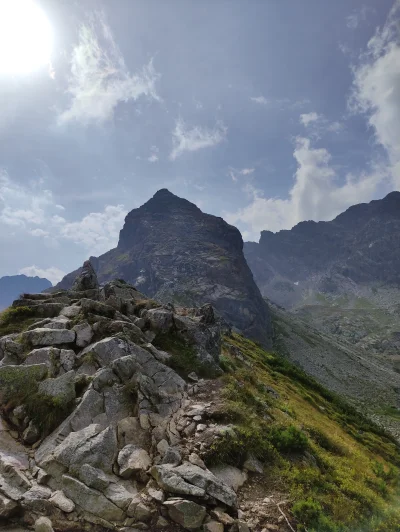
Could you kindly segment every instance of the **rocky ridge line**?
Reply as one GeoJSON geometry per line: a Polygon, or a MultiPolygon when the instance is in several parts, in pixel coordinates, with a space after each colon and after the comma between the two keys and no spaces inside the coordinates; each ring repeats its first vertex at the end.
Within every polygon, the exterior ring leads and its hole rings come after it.
{"type": "Polygon", "coordinates": [[[222,325],[209,305],[194,309],[162,305],[150,300],[125,282],[113,281],[100,288],[91,263],[86,263],[71,290],[48,294],[26,294],[13,304],[13,309],[30,308],[38,320],[24,332],[0,338],[0,400],[3,423],[0,432],[0,518],[10,523],[18,522],[42,532],[56,530],[113,530],[123,532],[139,530],[197,530],[201,527],[206,532],[247,532],[248,525],[238,518],[237,484],[229,481],[224,471],[209,471],[200,456],[231,427],[207,422],[205,414],[211,403],[195,401],[205,382],[192,372],[183,378],[171,367],[175,355],[155,347],[156,339],[171,337],[189,350],[199,367],[218,375],[222,325]]]}

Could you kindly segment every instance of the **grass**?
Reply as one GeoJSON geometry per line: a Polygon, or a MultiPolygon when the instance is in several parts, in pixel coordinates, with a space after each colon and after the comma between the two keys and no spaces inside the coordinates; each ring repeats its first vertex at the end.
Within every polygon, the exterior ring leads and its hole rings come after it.
{"type": "Polygon", "coordinates": [[[27,366],[20,370],[12,367],[3,367],[1,374],[1,387],[0,404],[4,413],[11,412],[14,407],[25,404],[27,415],[40,431],[42,436],[46,436],[60,424],[69,414],[75,405],[74,401],[66,403],[58,398],[52,398],[38,392],[39,382],[43,377],[42,368],[34,365],[35,366],[27,366]]]}
{"type": "Polygon", "coordinates": [[[0,336],[21,332],[27,329],[30,325],[34,323],[35,319],[34,311],[30,307],[24,306],[18,307],[10,307],[3,311],[0,315],[0,336]]]}
{"type": "Polygon", "coordinates": [[[186,343],[177,335],[173,333],[166,334],[158,334],[153,341],[154,346],[161,350],[167,351],[171,356],[168,362],[169,366],[177,372],[182,378],[187,378],[188,374],[194,371],[198,376],[208,378],[215,376],[215,368],[213,368],[208,364],[202,364],[199,359],[195,351],[194,347],[186,343]]]}
{"type": "Polygon", "coordinates": [[[221,439],[215,441],[206,457],[208,464],[222,462],[240,466],[250,452],[265,463],[269,482],[274,482],[292,501],[291,513],[299,531],[318,532],[381,532],[400,531],[400,509],[394,509],[396,498],[399,494],[399,477],[400,458],[399,447],[393,438],[338,397],[327,390],[301,370],[275,354],[266,352],[254,343],[238,335],[232,335],[223,346],[223,366],[226,373],[223,379],[223,403],[220,410],[213,416],[234,425],[221,439]],[[229,344],[234,345],[243,354],[244,362],[231,354],[229,344]],[[269,386],[279,394],[277,399],[266,392],[269,386]]]}

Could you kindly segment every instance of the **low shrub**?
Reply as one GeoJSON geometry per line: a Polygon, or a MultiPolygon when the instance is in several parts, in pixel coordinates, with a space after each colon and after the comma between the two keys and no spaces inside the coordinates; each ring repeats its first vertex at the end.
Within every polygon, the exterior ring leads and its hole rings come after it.
{"type": "Polygon", "coordinates": [[[285,453],[303,453],[309,448],[309,442],[305,433],[293,425],[287,427],[283,426],[273,426],[270,430],[269,439],[273,446],[278,450],[285,453]]]}

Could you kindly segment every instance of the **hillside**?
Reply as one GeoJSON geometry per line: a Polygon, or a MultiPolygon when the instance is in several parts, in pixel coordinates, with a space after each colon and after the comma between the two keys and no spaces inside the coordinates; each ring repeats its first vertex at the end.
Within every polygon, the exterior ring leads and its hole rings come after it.
{"type": "Polygon", "coordinates": [[[247,532],[304,530],[321,532],[346,531],[380,532],[399,530],[400,514],[393,502],[398,493],[400,459],[398,444],[378,427],[275,352],[266,351],[241,335],[227,331],[208,304],[200,308],[172,307],[150,299],[123,281],[110,281],[100,289],[90,264],[86,264],[71,291],[21,297],[0,318],[0,332],[12,334],[0,339],[1,360],[0,367],[2,429],[0,433],[0,514],[6,526],[21,524],[28,527],[45,519],[56,531],[85,530],[130,532],[134,530],[189,530],[247,532]]]}
{"type": "Polygon", "coordinates": [[[32,277],[28,277],[24,275],[15,275],[13,276],[5,276],[0,278],[0,310],[7,307],[22,293],[27,292],[32,293],[41,292],[53,285],[46,278],[32,277]]]}

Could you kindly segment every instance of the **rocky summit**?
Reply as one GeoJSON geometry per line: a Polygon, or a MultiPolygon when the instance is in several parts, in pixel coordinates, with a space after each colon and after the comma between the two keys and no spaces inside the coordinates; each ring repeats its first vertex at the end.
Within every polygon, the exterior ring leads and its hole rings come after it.
{"type": "MultiPolygon", "coordinates": [[[[97,258],[91,257],[90,261],[96,271],[100,284],[115,278],[120,278],[134,285],[149,296],[166,303],[171,302],[188,306],[194,306],[211,303],[226,320],[244,333],[268,346],[272,335],[269,311],[254,281],[243,254],[243,242],[240,232],[221,218],[204,213],[195,205],[165,189],[158,191],[146,204],[128,213],[116,248],[97,258]]],[[[78,270],[64,277],[56,288],[70,289],[78,270]]]]}

